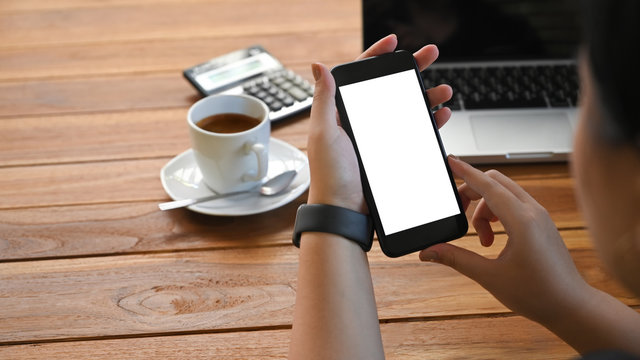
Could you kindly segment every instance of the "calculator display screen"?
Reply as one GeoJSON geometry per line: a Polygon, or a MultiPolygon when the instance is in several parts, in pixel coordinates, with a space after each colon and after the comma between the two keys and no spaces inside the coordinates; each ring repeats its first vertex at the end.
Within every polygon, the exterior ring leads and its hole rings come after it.
{"type": "Polygon", "coordinates": [[[249,57],[197,75],[195,79],[204,89],[208,91],[212,89],[222,87],[243,79],[259,74],[265,71],[279,66],[279,63],[267,53],[261,53],[255,56],[249,57]]]}

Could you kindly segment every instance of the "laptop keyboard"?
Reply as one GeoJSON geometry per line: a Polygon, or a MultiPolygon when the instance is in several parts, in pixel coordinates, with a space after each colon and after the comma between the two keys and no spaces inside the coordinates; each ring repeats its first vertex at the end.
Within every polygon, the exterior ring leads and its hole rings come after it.
{"type": "Polygon", "coordinates": [[[442,106],[447,106],[454,110],[498,109],[515,108],[535,108],[576,107],[578,95],[578,79],[577,68],[575,64],[570,65],[478,67],[456,68],[430,68],[422,72],[425,87],[429,88],[441,84],[449,84],[453,89],[453,98],[442,106]]]}

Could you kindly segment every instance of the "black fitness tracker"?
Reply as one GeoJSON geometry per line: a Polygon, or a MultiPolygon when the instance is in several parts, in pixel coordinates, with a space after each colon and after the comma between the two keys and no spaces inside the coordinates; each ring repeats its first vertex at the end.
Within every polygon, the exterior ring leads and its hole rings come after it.
{"type": "Polygon", "coordinates": [[[357,243],[366,252],[370,250],[373,242],[373,223],[370,217],[364,214],[348,209],[332,205],[318,204],[302,204],[297,211],[293,236],[293,243],[296,247],[300,247],[301,234],[304,232],[321,232],[334,234],[342,236],[357,243]]]}

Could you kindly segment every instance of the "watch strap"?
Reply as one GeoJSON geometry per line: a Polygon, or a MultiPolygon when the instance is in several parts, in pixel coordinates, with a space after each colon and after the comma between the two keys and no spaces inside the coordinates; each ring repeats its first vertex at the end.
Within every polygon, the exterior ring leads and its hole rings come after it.
{"type": "Polygon", "coordinates": [[[323,204],[302,204],[297,211],[293,236],[293,243],[296,247],[300,247],[300,240],[303,232],[321,232],[334,234],[342,236],[359,244],[365,252],[369,251],[372,245],[373,239],[373,223],[370,217],[364,214],[348,209],[336,206],[323,204]]]}

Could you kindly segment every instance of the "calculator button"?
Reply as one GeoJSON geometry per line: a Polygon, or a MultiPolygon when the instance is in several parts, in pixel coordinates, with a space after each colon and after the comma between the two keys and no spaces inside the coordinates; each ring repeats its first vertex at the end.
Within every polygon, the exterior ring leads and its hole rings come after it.
{"type": "Polygon", "coordinates": [[[296,78],[296,74],[295,73],[291,71],[287,71],[284,75],[287,79],[292,80],[296,78]]]}
{"type": "Polygon", "coordinates": [[[301,101],[302,101],[308,98],[309,96],[306,92],[301,89],[297,87],[291,87],[291,88],[287,90],[296,100],[301,101]]]}
{"type": "Polygon", "coordinates": [[[262,99],[267,105],[269,105],[275,101],[277,100],[273,97],[268,95],[262,99]]]}
{"type": "Polygon", "coordinates": [[[269,106],[272,111],[276,111],[280,109],[284,106],[282,102],[275,100],[277,101],[272,102],[269,106]]]}
{"type": "Polygon", "coordinates": [[[286,81],[284,82],[283,83],[279,85],[281,89],[287,90],[294,86],[291,82],[286,81]]]}
{"type": "Polygon", "coordinates": [[[290,106],[294,104],[294,99],[292,97],[288,96],[286,98],[282,100],[285,106],[290,106]]]}
{"type": "Polygon", "coordinates": [[[257,97],[262,99],[268,95],[265,91],[261,90],[254,94],[257,97]]]}
{"type": "Polygon", "coordinates": [[[244,90],[250,94],[255,94],[262,90],[255,86],[252,86],[247,89],[244,90]]]}
{"type": "Polygon", "coordinates": [[[280,76],[271,80],[272,83],[276,85],[280,85],[285,82],[286,82],[286,79],[280,76]]]}
{"type": "Polygon", "coordinates": [[[267,91],[270,95],[274,96],[280,92],[280,91],[277,87],[273,86],[271,86],[267,91]]]}

